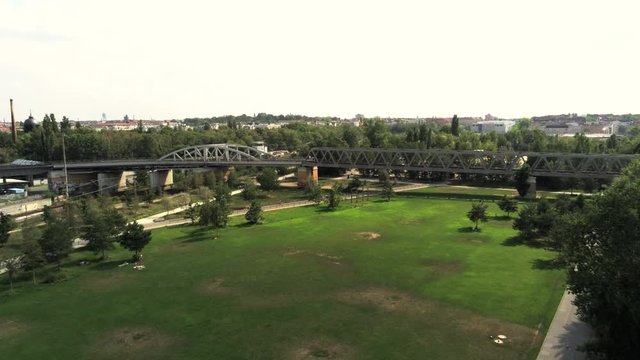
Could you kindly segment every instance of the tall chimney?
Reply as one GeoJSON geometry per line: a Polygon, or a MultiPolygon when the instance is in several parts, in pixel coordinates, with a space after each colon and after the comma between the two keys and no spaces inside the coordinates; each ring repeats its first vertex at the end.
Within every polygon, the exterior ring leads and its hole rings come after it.
{"type": "Polygon", "coordinates": [[[17,142],[17,130],[16,125],[14,112],[13,107],[13,99],[10,99],[11,118],[12,126],[12,135],[13,143],[16,144],[17,142]]]}

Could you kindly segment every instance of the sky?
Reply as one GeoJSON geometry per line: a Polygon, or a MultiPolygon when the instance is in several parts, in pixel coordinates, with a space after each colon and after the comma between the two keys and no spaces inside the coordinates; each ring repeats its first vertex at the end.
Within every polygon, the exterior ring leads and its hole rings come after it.
{"type": "Polygon", "coordinates": [[[260,113],[353,117],[358,113],[380,117],[483,116],[488,113],[504,118],[571,113],[640,113],[640,27],[637,22],[640,1],[542,0],[421,0],[268,0],[199,1],[195,0],[0,0],[0,101],[0,120],[10,121],[9,98],[13,98],[17,121],[27,118],[31,110],[38,121],[47,113],[83,120],[99,119],[104,112],[109,119],[122,119],[126,114],[137,119],[172,119],[260,113]]]}

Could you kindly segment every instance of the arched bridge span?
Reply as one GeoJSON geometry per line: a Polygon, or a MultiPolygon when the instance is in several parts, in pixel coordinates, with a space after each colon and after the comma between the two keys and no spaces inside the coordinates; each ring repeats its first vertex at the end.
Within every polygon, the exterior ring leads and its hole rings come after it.
{"type": "Polygon", "coordinates": [[[233,144],[208,144],[186,147],[172,152],[160,158],[159,161],[173,160],[174,161],[210,161],[215,162],[219,161],[226,162],[247,162],[256,161],[275,160],[275,157],[268,153],[258,149],[249,146],[233,144]]]}

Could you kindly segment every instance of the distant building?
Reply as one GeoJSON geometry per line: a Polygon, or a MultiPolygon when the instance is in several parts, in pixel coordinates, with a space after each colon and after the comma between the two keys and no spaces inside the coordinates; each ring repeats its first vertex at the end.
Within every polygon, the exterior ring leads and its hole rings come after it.
{"type": "Polygon", "coordinates": [[[94,128],[99,131],[106,130],[124,131],[133,130],[137,129],[139,123],[132,121],[119,122],[113,121],[107,122],[99,122],[94,125],[94,128]]]}
{"type": "Polygon", "coordinates": [[[483,133],[494,132],[503,134],[507,132],[515,125],[515,121],[510,120],[506,120],[502,121],[492,120],[494,121],[480,121],[472,124],[471,127],[472,131],[478,133],[483,133]]]}
{"type": "Polygon", "coordinates": [[[543,126],[542,129],[546,134],[551,135],[564,135],[568,134],[573,135],[581,131],[581,128],[579,124],[575,122],[569,122],[565,123],[561,123],[549,124],[543,126]]]}
{"type": "Polygon", "coordinates": [[[251,144],[252,147],[256,148],[256,149],[264,152],[268,152],[268,148],[264,141],[256,141],[251,144]]]}

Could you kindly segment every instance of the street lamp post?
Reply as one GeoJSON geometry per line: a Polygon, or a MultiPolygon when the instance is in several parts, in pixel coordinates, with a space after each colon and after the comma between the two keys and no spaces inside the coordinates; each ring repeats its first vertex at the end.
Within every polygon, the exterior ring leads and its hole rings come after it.
{"type": "Polygon", "coordinates": [[[63,133],[62,136],[63,160],[64,165],[65,183],[65,199],[69,199],[69,193],[68,176],[66,160],[65,140],[65,135],[67,135],[63,133]]]}

